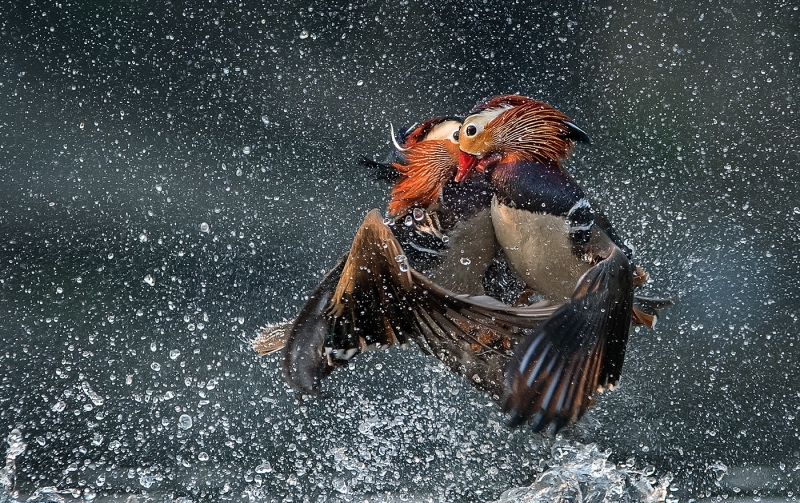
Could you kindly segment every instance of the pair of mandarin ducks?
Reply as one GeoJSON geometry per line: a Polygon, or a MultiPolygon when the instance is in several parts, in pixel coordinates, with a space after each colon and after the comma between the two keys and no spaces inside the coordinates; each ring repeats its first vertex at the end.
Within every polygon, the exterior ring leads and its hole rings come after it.
{"type": "Polygon", "coordinates": [[[506,95],[482,101],[463,118],[434,118],[391,135],[394,147],[385,163],[370,162],[385,171],[394,183],[385,219],[377,209],[369,212],[357,232],[350,250],[313,290],[283,339],[283,370],[288,383],[305,394],[319,395],[322,379],[366,349],[384,348],[412,341],[500,403],[514,425],[529,422],[535,431],[555,431],[580,418],[593,403],[597,392],[615,387],[620,377],[631,324],[654,326],[658,310],[670,304],[670,300],[641,297],[634,293],[648,278],[632,261],[631,252],[603,214],[597,211],[563,165],[577,142],[589,142],[588,135],[567,116],[546,103],[518,95],[506,95]]]}

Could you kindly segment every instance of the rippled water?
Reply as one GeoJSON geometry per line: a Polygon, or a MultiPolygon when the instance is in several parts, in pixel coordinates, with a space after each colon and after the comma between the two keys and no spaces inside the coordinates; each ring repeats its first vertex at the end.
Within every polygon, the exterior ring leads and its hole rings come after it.
{"type": "Polygon", "coordinates": [[[800,489],[798,298],[798,238],[800,207],[797,100],[800,16],[794,3],[645,2],[616,6],[549,3],[527,7],[497,2],[373,2],[333,6],[313,1],[275,7],[247,1],[185,8],[177,4],[49,3],[35,1],[0,7],[0,95],[0,265],[0,433],[7,460],[0,477],[5,499],[78,497],[117,501],[251,499],[257,501],[487,501],[542,495],[609,494],[604,501],[633,501],[647,494],[682,500],[792,500],[800,489]],[[306,292],[346,248],[366,210],[384,205],[386,189],[355,164],[360,155],[382,156],[388,145],[388,126],[466,110],[484,96],[515,91],[550,102],[570,115],[592,137],[593,145],[579,147],[567,167],[636,247],[638,258],[653,279],[652,291],[681,297],[655,330],[633,333],[621,385],[559,440],[505,427],[496,405],[414,349],[369,355],[331,377],[325,400],[300,400],[284,385],[276,356],[257,359],[248,346],[259,326],[293,317],[306,292]]]}

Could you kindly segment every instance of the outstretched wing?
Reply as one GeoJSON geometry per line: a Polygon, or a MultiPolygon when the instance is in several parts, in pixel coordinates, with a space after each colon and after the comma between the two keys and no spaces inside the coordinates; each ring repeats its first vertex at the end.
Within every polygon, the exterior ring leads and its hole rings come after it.
{"type": "Polygon", "coordinates": [[[570,300],[559,309],[518,347],[506,370],[506,383],[508,392],[503,409],[510,414],[512,425],[531,421],[534,430],[539,431],[551,424],[556,431],[571,421],[579,419],[593,403],[595,393],[618,382],[624,358],[631,320],[633,297],[633,269],[624,252],[613,245],[607,257],[591,268],[582,276],[570,300]]]}
{"type": "Polygon", "coordinates": [[[342,258],[332,270],[328,272],[318,286],[311,292],[288,333],[282,355],[282,366],[285,379],[295,388],[309,394],[318,394],[321,380],[332,372],[335,367],[325,356],[325,339],[328,332],[328,321],[324,315],[324,311],[331,298],[340,279],[346,258],[342,258]]]}
{"type": "Polygon", "coordinates": [[[456,372],[467,377],[474,386],[493,393],[498,399],[503,393],[502,371],[517,342],[554,312],[556,307],[538,305],[519,308],[510,307],[490,298],[459,296],[440,287],[410,267],[397,240],[376,209],[368,214],[357,233],[347,259],[329,274],[310,296],[291,331],[284,352],[284,371],[288,382],[305,393],[319,393],[321,378],[368,347],[383,348],[414,339],[425,352],[440,359],[456,372]]]}

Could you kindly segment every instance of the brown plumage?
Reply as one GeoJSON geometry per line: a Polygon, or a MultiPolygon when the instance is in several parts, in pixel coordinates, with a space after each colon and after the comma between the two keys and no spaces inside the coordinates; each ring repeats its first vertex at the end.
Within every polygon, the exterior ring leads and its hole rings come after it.
{"type": "Polygon", "coordinates": [[[564,113],[545,103],[525,97],[515,95],[497,98],[486,103],[483,109],[513,107],[490,122],[484,127],[491,132],[491,146],[488,153],[501,150],[508,160],[525,160],[535,162],[544,162],[555,161],[559,166],[572,152],[574,141],[566,124],[573,122],[564,113]]]}
{"type": "Polygon", "coordinates": [[[536,305],[517,308],[503,305],[491,299],[460,296],[442,288],[409,266],[390,227],[385,224],[379,210],[372,210],[367,215],[357,233],[348,257],[328,274],[311,294],[289,334],[283,354],[283,367],[286,378],[294,387],[306,393],[318,394],[322,378],[366,348],[384,348],[413,339],[424,352],[438,358],[456,372],[468,378],[473,386],[492,393],[498,400],[503,392],[503,369],[510,357],[508,340],[520,341],[554,312],[555,306],[536,305]]]}
{"type": "MultiPolygon", "coordinates": [[[[400,215],[415,207],[426,208],[435,202],[440,198],[444,185],[454,177],[458,167],[459,146],[457,142],[452,139],[435,139],[437,140],[416,141],[401,152],[405,162],[396,162],[391,165],[399,172],[399,178],[392,190],[388,210],[393,215],[400,215]]],[[[450,121],[453,125],[452,132],[457,132],[459,125],[456,121],[450,121]]]]}

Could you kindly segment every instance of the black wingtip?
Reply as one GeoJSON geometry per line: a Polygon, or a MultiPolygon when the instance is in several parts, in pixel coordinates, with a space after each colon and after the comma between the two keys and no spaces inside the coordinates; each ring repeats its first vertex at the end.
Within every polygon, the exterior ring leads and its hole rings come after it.
{"type": "Polygon", "coordinates": [[[334,291],[344,265],[344,260],[340,260],[336,267],[327,273],[319,285],[312,291],[294,323],[289,331],[282,355],[282,368],[285,379],[293,388],[304,394],[315,396],[320,396],[322,380],[334,370],[335,366],[330,365],[324,347],[325,339],[328,329],[328,321],[324,314],[324,310],[334,291]]]}
{"type": "Polygon", "coordinates": [[[549,319],[517,346],[514,355],[506,367],[506,400],[503,408],[511,415],[511,422],[517,424],[529,420],[534,432],[549,428],[554,432],[579,419],[594,404],[594,395],[599,386],[617,383],[622,366],[632,315],[632,268],[621,250],[615,247],[612,254],[589,270],[581,279],[570,301],[561,306],[549,319]]]}
{"type": "Polygon", "coordinates": [[[587,133],[580,128],[572,122],[563,122],[567,127],[569,132],[568,136],[570,139],[591,145],[591,141],[587,133]]]}

